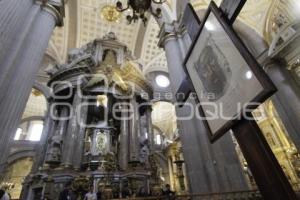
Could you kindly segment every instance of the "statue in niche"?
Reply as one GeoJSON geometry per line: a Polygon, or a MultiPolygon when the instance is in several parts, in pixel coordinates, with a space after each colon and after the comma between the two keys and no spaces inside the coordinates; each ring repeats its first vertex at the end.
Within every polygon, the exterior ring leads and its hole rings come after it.
{"type": "Polygon", "coordinates": [[[151,172],[151,176],[154,180],[156,185],[157,184],[159,183],[159,176],[160,174],[159,169],[156,162],[155,155],[153,154],[152,153],[149,157],[149,161],[151,172]]]}
{"type": "Polygon", "coordinates": [[[144,164],[147,165],[149,164],[149,156],[150,152],[149,147],[149,143],[148,139],[143,140],[141,143],[140,141],[140,145],[141,149],[140,147],[139,157],[139,161],[144,164]]]}
{"type": "Polygon", "coordinates": [[[93,77],[91,79],[86,86],[87,87],[91,87],[100,83],[103,81],[105,81],[103,76],[106,76],[107,81],[110,81],[106,84],[110,84],[110,83],[112,80],[113,72],[113,68],[117,66],[118,66],[117,61],[117,57],[116,53],[112,50],[108,49],[109,50],[104,50],[102,61],[101,65],[95,68],[93,77]],[[98,76],[96,75],[99,74],[98,76]]]}
{"type": "Polygon", "coordinates": [[[114,32],[109,32],[108,34],[103,37],[103,39],[108,40],[117,40],[117,38],[114,32]]]}
{"type": "Polygon", "coordinates": [[[287,16],[286,16],[282,13],[279,11],[275,14],[274,15],[272,19],[272,31],[273,29],[274,33],[278,33],[281,28],[288,23],[288,19],[287,16]]]}
{"type": "Polygon", "coordinates": [[[52,137],[51,137],[49,141],[48,141],[50,148],[49,147],[49,152],[47,154],[46,163],[51,164],[59,164],[61,162],[62,144],[63,143],[62,138],[60,135],[56,135],[52,137]]]}

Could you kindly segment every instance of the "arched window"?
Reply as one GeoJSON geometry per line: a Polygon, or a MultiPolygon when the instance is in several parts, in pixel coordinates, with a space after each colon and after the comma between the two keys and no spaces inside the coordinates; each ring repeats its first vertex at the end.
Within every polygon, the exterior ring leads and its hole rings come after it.
{"type": "Polygon", "coordinates": [[[155,140],[155,141],[157,145],[161,145],[162,144],[162,140],[161,135],[157,134],[155,140]]]}
{"type": "Polygon", "coordinates": [[[43,129],[43,121],[41,120],[28,120],[30,121],[26,121],[20,124],[20,126],[17,130],[15,135],[14,140],[22,140],[35,141],[39,141],[41,137],[43,129]]]}
{"type": "Polygon", "coordinates": [[[23,114],[21,123],[16,131],[14,139],[15,140],[16,140],[39,141],[41,137],[43,129],[43,119],[47,110],[47,102],[45,97],[39,90],[33,89],[29,97],[24,111],[23,114]]]}

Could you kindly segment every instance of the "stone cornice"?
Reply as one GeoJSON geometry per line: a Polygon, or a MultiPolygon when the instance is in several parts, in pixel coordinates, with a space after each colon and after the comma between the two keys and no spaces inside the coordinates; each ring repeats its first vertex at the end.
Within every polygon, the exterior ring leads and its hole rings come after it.
{"type": "Polygon", "coordinates": [[[182,37],[186,32],[186,28],[178,23],[174,21],[174,22],[170,24],[164,23],[161,27],[161,29],[159,35],[159,39],[158,46],[161,48],[163,48],[165,43],[170,40],[176,39],[182,37]]]}
{"type": "Polygon", "coordinates": [[[35,3],[41,5],[42,9],[43,9],[51,14],[55,17],[56,21],[56,25],[59,26],[63,26],[63,19],[65,16],[65,7],[64,0],[35,0],[35,3]]]}

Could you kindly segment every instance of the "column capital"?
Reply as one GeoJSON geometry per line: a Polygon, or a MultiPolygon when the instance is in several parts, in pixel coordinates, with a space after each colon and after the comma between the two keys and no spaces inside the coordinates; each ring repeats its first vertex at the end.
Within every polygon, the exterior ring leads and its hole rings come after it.
{"type": "Polygon", "coordinates": [[[159,35],[159,39],[158,46],[161,48],[163,48],[166,42],[170,40],[177,39],[175,38],[181,37],[185,34],[186,30],[186,28],[182,25],[175,21],[171,23],[163,23],[160,30],[159,35]]]}
{"type": "Polygon", "coordinates": [[[46,11],[53,15],[55,17],[56,21],[56,25],[59,26],[63,26],[63,19],[65,16],[65,1],[63,0],[35,0],[35,3],[41,5],[41,8],[46,11]]]}

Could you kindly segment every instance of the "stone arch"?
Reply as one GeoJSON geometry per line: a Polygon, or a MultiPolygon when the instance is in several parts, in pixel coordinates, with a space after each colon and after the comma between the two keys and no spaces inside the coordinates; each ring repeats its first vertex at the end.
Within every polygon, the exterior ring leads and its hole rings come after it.
{"type": "Polygon", "coordinates": [[[45,97],[47,101],[48,102],[51,97],[51,92],[50,88],[45,85],[40,83],[41,82],[35,81],[33,87],[35,89],[41,92],[45,97]]]}
{"type": "Polygon", "coordinates": [[[12,164],[18,160],[31,157],[31,158],[35,158],[34,157],[36,153],[34,148],[32,147],[26,147],[28,148],[24,148],[12,153],[13,154],[10,154],[7,160],[7,166],[11,165],[12,164]]]}
{"type": "Polygon", "coordinates": [[[51,98],[50,89],[45,86],[44,85],[37,82],[35,82],[32,88],[33,89],[28,98],[26,102],[26,105],[23,114],[22,119],[33,116],[45,116],[49,108],[49,99],[51,98]],[[36,107],[35,104],[38,104],[36,103],[40,104],[39,107],[36,107]]]}

